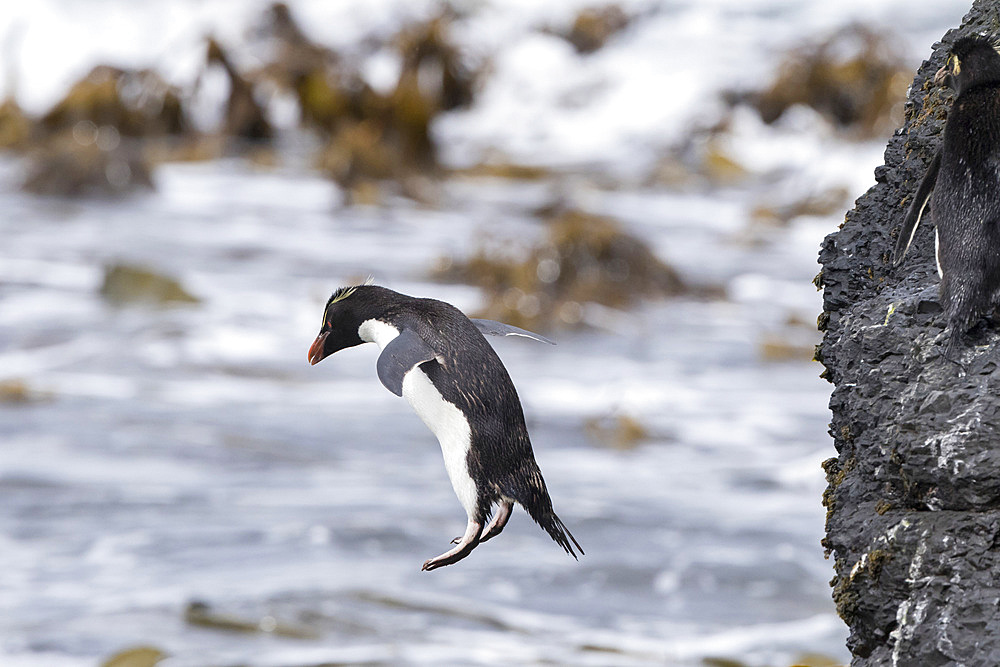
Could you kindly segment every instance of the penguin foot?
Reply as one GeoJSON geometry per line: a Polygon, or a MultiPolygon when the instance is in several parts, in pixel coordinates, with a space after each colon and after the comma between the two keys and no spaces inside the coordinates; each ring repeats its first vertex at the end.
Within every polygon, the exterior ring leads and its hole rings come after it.
{"type": "Polygon", "coordinates": [[[958,369],[958,373],[959,377],[967,376],[969,371],[968,367],[959,360],[954,359],[949,357],[945,357],[945,359],[955,365],[958,369]]]}
{"type": "Polygon", "coordinates": [[[966,375],[968,371],[967,367],[961,362],[961,350],[964,340],[964,336],[960,333],[953,333],[949,338],[942,356],[945,360],[957,366],[959,370],[960,375],[966,375]]]}
{"type": "Polygon", "coordinates": [[[500,534],[509,520],[512,512],[513,502],[509,501],[503,501],[500,505],[496,515],[495,515],[490,523],[486,528],[479,542],[484,542],[500,534]]]}
{"type": "Polygon", "coordinates": [[[942,356],[945,360],[958,367],[960,377],[968,374],[968,368],[962,362],[960,356],[956,355],[954,350],[948,349],[942,356]]]}
{"type": "Polygon", "coordinates": [[[422,571],[429,571],[455,563],[469,555],[474,548],[479,544],[483,528],[483,523],[470,520],[465,533],[458,543],[456,547],[434,558],[427,560],[422,567],[422,571]]]}

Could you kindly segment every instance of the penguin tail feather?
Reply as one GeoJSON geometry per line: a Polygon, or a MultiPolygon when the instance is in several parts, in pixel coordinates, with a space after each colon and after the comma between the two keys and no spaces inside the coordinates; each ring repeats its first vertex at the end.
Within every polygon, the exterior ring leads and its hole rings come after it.
{"type": "Polygon", "coordinates": [[[577,550],[581,556],[586,554],[577,541],[556,514],[550,508],[546,511],[529,514],[534,521],[548,533],[550,537],[570,555],[578,560],[577,550]]]}
{"type": "Polygon", "coordinates": [[[534,522],[540,526],[550,537],[570,555],[578,560],[578,555],[584,555],[584,551],[562,521],[555,513],[542,476],[532,457],[525,460],[523,469],[515,476],[513,481],[503,487],[502,496],[513,499],[522,506],[534,522]]]}

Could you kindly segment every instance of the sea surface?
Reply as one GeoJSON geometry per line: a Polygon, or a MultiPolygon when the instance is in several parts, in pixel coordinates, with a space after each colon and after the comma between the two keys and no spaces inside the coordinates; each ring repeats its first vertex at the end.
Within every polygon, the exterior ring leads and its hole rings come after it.
{"type": "MultiPolygon", "coordinates": [[[[706,658],[734,659],[755,667],[789,665],[805,653],[849,660],[828,584],[833,569],[823,552],[822,461],[835,454],[827,432],[829,386],[806,353],[774,361],[769,345],[808,351],[821,305],[813,280],[819,243],[844,213],[798,216],[782,227],[753,226],[750,211],[763,202],[840,187],[858,198],[871,184],[886,139],[850,140],[804,108],[767,127],[748,109],[733,115],[728,151],[758,177],[727,185],[672,188],[642,180],[664,150],[720,109],[722,89],[764,85],[789,47],[855,20],[892,28],[913,68],[968,6],[961,2],[676,1],[621,3],[645,17],[587,60],[540,27],[566,25],[583,2],[523,2],[472,2],[455,26],[456,39],[492,61],[492,73],[473,108],[443,117],[434,129],[449,165],[471,165],[486,155],[551,167],[554,175],[534,182],[456,176],[443,181],[432,204],[394,198],[379,207],[345,206],[338,188],[299,158],[264,168],[237,158],[157,167],[154,191],[115,201],[41,198],[20,192],[23,162],[0,157],[0,382],[23,382],[29,401],[0,403],[0,665],[34,667],[95,665],[120,650],[147,644],[167,652],[164,667],[214,665],[429,664],[701,665],[706,658]],[[473,314],[485,301],[479,288],[434,280],[434,267],[466,257],[486,238],[520,247],[544,235],[534,211],[557,202],[615,218],[690,281],[725,288],[726,298],[653,300],[627,311],[587,306],[582,329],[548,331],[555,348],[518,338],[491,339],[519,390],[538,459],[558,513],[587,553],[575,562],[517,509],[505,532],[456,566],[421,573],[422,561],[446,550],[467,520],[447,481],[437,442],[403,401],[385,390],[375,376],[376,347],[346,349],[312,368],[305,359],[331,290],[367,278],[402,292],[446,300],[473,314]],[[170,307],[114,306],[100,295],[105,266],[118,262],[142,265],[176,278],[201,302],[170,307]],[[624,449],[597,435],[624,417],[643,425],[646,439],[624,449]],[[195,602],[255,633],[189,623],[184,612],[195,602]]],[[[195,76],[201,38],[209,29],[236,44],[265,4],[47,0],[15,8],[0,24],[21,56],[2,80],[30,110],[42,111],[95,63],[108,61],[159,67],[181,84],[195,76]]],[[[293,2],[312,38],[365,57],[373,81],[392,81],[397,63],[356,45],[434,12],[434,3],[293,2]]],[[[212,123],[209,81],[202,122],[212,123]]]]}

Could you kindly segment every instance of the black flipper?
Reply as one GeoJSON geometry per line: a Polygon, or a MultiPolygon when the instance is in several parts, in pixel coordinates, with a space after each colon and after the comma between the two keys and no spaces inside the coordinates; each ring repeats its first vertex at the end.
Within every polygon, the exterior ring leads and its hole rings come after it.
{"type": "Polygon", "coordinates": [[[413,368],[436,357],[436,353],[424,341],[418,334],[411,329],[405,329],[384,348],[377,361],[377,375],[384,386],[397,396],[402,396],[402,387],[404,376],[413,368]]]}
{"type": "Polygon", "coordinates": [[[472,318],[471,320],[483,335],[508,336],[520,336],[528,338],[551,345],[556,345],[555,342],[540,335],[514,326],[491,320],[485,319],[478,319],[472,318]]]}
{"type": "Polygon", "coordinates": [[[912,241],[935,184],[941,161],[941,149],[937,150],[921,182],[908,210],[898,237],[893,256],[893,265],[898,266],[902,261],[912,241]]]}

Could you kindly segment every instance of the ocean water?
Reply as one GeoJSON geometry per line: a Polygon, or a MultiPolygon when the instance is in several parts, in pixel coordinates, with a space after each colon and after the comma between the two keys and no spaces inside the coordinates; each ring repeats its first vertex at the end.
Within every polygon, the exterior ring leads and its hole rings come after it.
{"type": "MultiPolygon", "coordinates": [[[[830,600],[831,564],[823,558],[822,460],[834,454],[827,432],[829,390],[814,361],[767,361],[761,349],[772,338],[808,347],[821,302],[812,283],[818,244],[843,215],[801,216],[782,228],[755,229],[749,221],[752,206],[783,194],[844,187],[856,198],[870,185],[885,141],[851,142],[804,109],[769,128],[747,111],[735,114],[729,149],[748,168],[770,176],[732,185],[681,190],[642,184],[640,175],[694,123],[719,111],[718,91],[767,81],[782,53],[801,39],[856,20],[894,27],[913,66],[967,8],[960,2],[623,2],[645,17],[588,60],[537,27],[565,25],[582,2],[469,4],[455,38],[492,59],[492,74],[473,109],[443,117],[435,129],[449,164],[469,164],[491,153],[567,171],[536,183],[449,178],[432,206],[395,199],[385,206],[345,208],[336,186],[296,161],[266,170],[236,159],[158,166],[155,191],[116,202],[38,198],[18,191],[23,164],[9,156],[0,163],[0,381],[23,380],[34,401],[0,406],[0,665],[89,666],[131,645],[155,645],[170,655],[162,665],[466,664],[699,665],[712,656],[758,665],[788,665],[805,652],[847,661],[845,629],[830,600]],[[651,301],[629,312],[588,307],[583,330],[553,332],[556,348],[518,339],[492,340],[520,392],[536,454],[559,514],[587,552],[578,562],[566,555],[518,509],[504,533],[456,565],[427,574],[419,569],[466,525],[431,433],[375,378],[373,345],[346,350],[311,368],[305,358],[333,288],[368,276],[401,292],[440,298],[473,313],[484,301],[478,288],[436,282],[429,276],[441,257],[466,257],[484,236],[521,244],[544,233],[531,211],[556,200],[615,217],[690,280],[726,287],[727,299],[651,301]],[[110,306],[98,293],[106,263],[140,263],[179,278],[201,303],[167,308],[110,306]],[[600,444],[586,423],[634,417],[649,433],[638,447],[622,450],[600,444]],[[193,600],[271,632],[236,632],[186,623],[184,611],[193,600]]],[[[100,60],[157,65],[180,83],[192,81],[206,31],[237,43],[264,6],[233,2],[89,3],[50,0],[16,8],[0,25],[17,46],[16,91],[26,108],[41,110],[100,60]]],[[[394,78],[392,58],[358,45],[435,10],[433,2],[293,3],[314,38],[364,58],[375,82],[394,78]]],[[[206,91],[204,123],[211,123],[212,90],[206,91]]]]}

